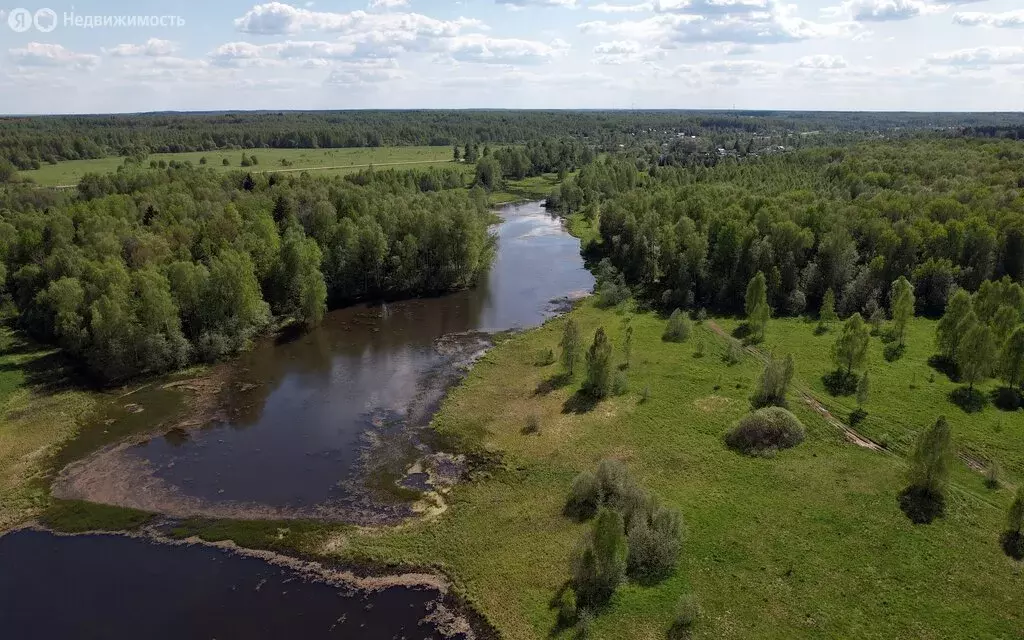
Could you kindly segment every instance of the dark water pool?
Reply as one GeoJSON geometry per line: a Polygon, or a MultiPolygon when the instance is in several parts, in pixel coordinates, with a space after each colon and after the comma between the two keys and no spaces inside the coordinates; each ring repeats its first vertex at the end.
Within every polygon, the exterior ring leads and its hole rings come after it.
{"type": "Polygon", "coordinates": [[[369,593],[344,588],[313,579],[305,572],[217,548],[197,545],[168,545],[114,535],[61,536],[27,529],[0,537],[0,628],[5,639],[16,640],[102,639],[193,640],[328,639],[442,638],[435,624],[423,620],[433,613],[440,594],[435,590],[394,586],[369,593]]]}
{"type": "MultiPolygon", "coordinates": [[[[345,512],[344,507],[364,507],[366,486],[375,485],[373,500],[380,501],[382,487],[396,490],[395,500],[407,500],[421,483],[400,480],[405,466],[430,449],[420,437],[409,437],[407,427],[426,425],[447,388],[460,377],[462,365],[487,346],[486,332],[535,326],[554,313],[554,300],[588,292],[594,283],[580,256],[579,243],[537,203],[505,207],[501,212],[504,222],[496,226],[499,250],[486,280],[474,289],[442,297],[346,309],[328,314],[320,328],[288,343],[263,345],[244,355],[233,365],[223,398],[222,418],[199,430],[172,432],[119,453],[132,469],[144,468],[149,478],[108,496],[79,493],[79,497],[168,511],[156,494],[172,492],[179,511],[201,510],[208,515],[232,515],[205,508],[216,504],[261,505],[279,509],[271,514],[308,514],[327,505],[330,516],[345,512]],[[148,491],[145,502],[130,493],[148,491]],[[352,481],[356,470],[361,470],[358,482],[352,481]]],[[[118,475],[115,467],[106,476],[118,475]]]]}

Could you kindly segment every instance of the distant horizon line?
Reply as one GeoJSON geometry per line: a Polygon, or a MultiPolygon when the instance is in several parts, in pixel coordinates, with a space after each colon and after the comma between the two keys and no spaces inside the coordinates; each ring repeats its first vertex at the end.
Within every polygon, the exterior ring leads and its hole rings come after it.
{"type": "Polygon", "coordinates": [[[415,112],[607,112],[665,113],[706,113],[759,114],[784,113],[793,114],[851,114],[980,115],[1024,115],[1024,111],[899,110],[873,109],[841,110],[808,109],[706,108],[626,108],[622,107],[604,108],[516,108],[494,107],[432,107],[426,108],[274,109],[227,109],[128,111],[96,112],[0,113],[2,119],[27,118],[129,116],[186,115],[250,114],[357,113],[388,112],[392,113],[415,112]]]}

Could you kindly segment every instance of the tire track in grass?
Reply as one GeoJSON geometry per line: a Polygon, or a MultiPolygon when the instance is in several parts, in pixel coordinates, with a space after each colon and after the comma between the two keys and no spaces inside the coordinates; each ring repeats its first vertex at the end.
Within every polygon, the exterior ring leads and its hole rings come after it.
{"type": "MultiPolygon", "coordinates": [[[[906,467],[906,461],[897,454],[836,418],[803,382],[798,379],[791,383],[794,389],[803,400],[830,425],[840,430],[849,442],[866,449],[890,456],[906,467]]],[[[768,363],[768,355],[755,346],[743,344],[734,338],[712,320],[707,320],[706,324],[712,332],[728,341],[735,342],[740,345],[743,351],[763,364],[768,363]]],[[[957,451],[956,457],[973,471],[984,474],[988,467],[983,461],[966,452],[957,451]]],[[[951,481],[950,487],[961,494],[970,496],[994,508],[1002,509],[982,496],[951,481]]],[[[1000,485],[1012,492],[1016,490],[1016,485],[1002,480],[1000,485]]]]}

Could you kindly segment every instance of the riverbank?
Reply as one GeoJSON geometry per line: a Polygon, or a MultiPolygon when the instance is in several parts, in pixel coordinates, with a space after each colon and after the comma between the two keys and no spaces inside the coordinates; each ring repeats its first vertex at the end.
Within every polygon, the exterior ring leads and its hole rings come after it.
{"type": "MultiPolygon", "coordinates": [[[[436,521],[373,532],[346,530],[308,544],[308,550],[348,559],[437,564],[455,578],[508,639],[559,635],[551,599],[569,577],[568,560],[585,528],[561,515],[571,478],[608,457],[624,461],[638,480],[665,502],[683,511],[687,533],[677,573],[656,586],[624,586],[593,624],[594,638],[663,638],[681,594],[693,592],[705,611],[695,638],[890,637],[1014,637],[1024,632],[1020,604],[1024,577],[1020,565],[1005,557],[997,542],[1008,497],[1002,492],[984,494],[980,476],[958,468],[954,481],[968,490],[951,501],[946,518],[929,526],[913,525],[898,508],[897,495],[905,484],[901,459],[855,446],[794,394],[790,405],[809,430],[805,444],[771,458],[745,458],[725,448],[721,437],[749,408],[748,398],[761,366],[752,356],[730,366],[723,359],[728,343],[704,325],[696,326],[691,341],[681,344],[662,343],[663,318],[622,308],[602,311],[588,301],[570,314],[588,337],[601,325],[620,348],[627,319],[634,332],[628,392],[580,413],[571,400],[583,380],[579,375],[566,386],[544,384],[557,376],[557,365],[537,366],[537,351],[556,348],[565,318],[514,337],[489,352],[449,396],[433,422],[438,431],[497,461],[478,480],[453,488],[449,512],[436,521]],[[526,433],[528,421],[540,424],[536,433],[526,433]]],[[[895,390],[878,388],[873,393],[895,395],[895,390]]]]}

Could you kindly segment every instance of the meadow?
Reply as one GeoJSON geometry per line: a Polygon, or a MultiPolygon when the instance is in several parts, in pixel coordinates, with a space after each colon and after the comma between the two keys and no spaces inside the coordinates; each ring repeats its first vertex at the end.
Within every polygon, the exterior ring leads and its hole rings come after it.
{"type": "MultiPolygon", "coordinates": [[[[200,159],[205,157],[209,168],[225,171],[244,169],[254,172],[314,170],[329,175],[344,175],[372,166],[404,168],[421,168],[452,164],[452,148],[447,146],[416,147],[394,147],[315,149],[254,149],[155,154],[146,157],[145,167],[152,161],[200,163],[200,159]],[[256,156],[259,164],[249,167],[240,167],[243,153],[247,157],[256,156]],[[225,158],[230,164],[223,165],[225,158]]],[[[121,157],[107,157],[98,159],[62,161],[52,165],[43,165],[40,169],[20,172],[21,176],[29,179],[42,186],[64,186],[76,184],[85,173],[112,173],[126,161],[121,157]]]]}
{"type": "MultiPolygon", "coordinates": [[[[1024,634],[1022,566],[1003,555],[998,540],[1011,492],[985,489],[981,475],[957,464],[946,517],[930,525],[913,525],[897,506],[897,495],[906,485],[902,457],[855,446],[791,392],[790,407],[808,428],[808,438],[800,447],[765,458],[742,456],[724,447],[723,435],[745,412],[761,364],[752,356],[731,367],[723,361],[728,342],[703,323],[684,344],[663,343],[664,318],[627,309],[601,310],[589,301],[571,314],[588,338],[601,325],[620,347],[627,322],[634,330],[628,392],[581,412],[571,401],[583,376],[560,388],[545,383],[557,377],[559,364],[537,366],[537,351],[557,348],[565,318],[509,339],[489,353],[449,397],[435,420],[436,429],[471,449],[502,460],[482,478],[453,489],[450,508],[440,519],[387,531],[319,532],[298,545],[347,558],[443,566],[508,638],[571,637],[572,631],[558,632],[551,599],[569,577],[569,558],[586,527],[561,515],[572,477],[607,457],[619,459],[665,503],[681,509],[686,523],[684,550],[676,575],[655,586],[626,585],[597,617],[592,634],[599,638],[663,638],[680,594],[693,592],[704,611],[694,638],[1010,638],[1024,634]],[[523,428],[535,418],[540,431],[526,435],[523,428]]],[[[970,446],[986,429],[981,423],[970,428],[937,396],[943,389],[910,391],[911,372],[927,349],[915,345],[888,376],[875,362],[871,429],[911,435],[944,412],[952,418],[958,446],[970,446]]],[[[769,324],[767,344],[800,344],[812,335],[813,325],[785,319],[769,324]]],[[[796,351],[800,384],[815,388],[814,378],[827,364],[815,341],[796,351]]],[[[1007,443],[1024,424],[1021,412],[1002,416],[1007,443]]],[[[929,328],[922,320],[915,325],[915,343],[929,328]]]]}

